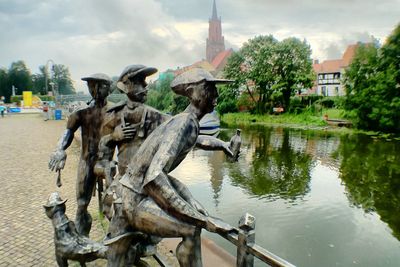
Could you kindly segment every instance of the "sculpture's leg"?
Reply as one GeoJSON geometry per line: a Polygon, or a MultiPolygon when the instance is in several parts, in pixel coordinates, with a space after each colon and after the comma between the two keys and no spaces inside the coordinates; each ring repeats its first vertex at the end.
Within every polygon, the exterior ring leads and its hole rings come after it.
{"type": "Polygon", "coordinates": [[[59,255],[58,256],[56,252],[56,261],[59,267],[68,267],[68,263],[67,259],[59,255]]]}
{"type": "Polygon", "coordinates": [[[89,236],[90,228],[91,230],[92,219],[91,215],[88,213],[87,208],[90,202],[95,185],[96,181],[95,176],[92,171],[88,165],[85,161],[81,160],[79,164],[76,190],[77,202],[78,207],[77,208],[76,216],[75,220],[76,228],[79,234],[81,234],[85,236],[89,236]]]}
{"type": "Polygon", "coordinates": [[[110,267],[124,267],[126,266],[125,262],[127,253],[131,239],[126,239],[128,240],[124,240],[118,241],[113,244],[109,245],[109,247],[107,255],[107,266],[110,267]]]}
{"type": "Polygon", "coordinates": [[[89,236],[90,228],[91,230],[92,219],[91,215],[88,213],[87,209],[88,205],[79,205],[78,203],[78,206],[76,216],[76,227],[79,234],[80,232],[80,234],[88,237],[89,236]]]}
{"type": "Polygon", "coordinates": [[[182,237],[183,241],[179,245],[177,252],[177,256],[181,266],[202,266],[201,261],[201,253],[200,230],[193,225],[184,222],[167,213],[158,206],[152,199],[148,197],[140,201],[135,208],[137,201],[133,192],[124,188],[125,192],[124,199],[124,203],[125,214],[127,214],[129,222],[133,228],[146,234],[164,237],[182,237]],[[131,194],[131,196],[127,197],[126,193],[131,194]]]}
{"type": "Polygon", "coordinates": [[[203,266],[202,265],[201,250],[201,240],[200,233],[201,229],[198,229],[198,232],[196,229],[196,233],[195,236],[191,237],[184,237],[181,243],[180,242],[176,249],[176,253],[180,266],[199,267],[203,266]]]}
{"type": "MultiPolygon", "coordinates": [[[[107,239],[112,242],[108,246],[109,248],[107,254],[108,267],[122,267],[127,266],[127,258],[129,262],[129,257],[126,256],[132,243],[132,236],[123,236],[127,234],[127,233],[132,232],[127,220],[122,211],[122,205],[118,203],[114,203],[114,214],[111,220],[108,230],[108,235],[107,239]]],[[[135,259],[135,254],[131,256],[135,259]]]]}

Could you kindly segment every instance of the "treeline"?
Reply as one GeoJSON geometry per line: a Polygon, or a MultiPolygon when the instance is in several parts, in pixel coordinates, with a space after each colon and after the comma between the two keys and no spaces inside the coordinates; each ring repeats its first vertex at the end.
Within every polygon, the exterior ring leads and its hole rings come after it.
{"type": "Polygon", "coordinates": [[[155,82],[148,85],[149,90],[147,98],[146,104],[164,112],[170,113],[172,114],[176,114],[183,111],[189,104],[189,102],[187,98],[176,94],[172,92],[170,85],[174,77],[173,73],[167,73],[160,74],[159,79],[155,82]]]}
{"type": "Polygon", "coordinates": [[[23,91],[31,91],[36,94],[46,95],[46,76],[47,78],[47,90],[50,91],[54,90],[58,93],[63,95],[68,94],[75,94],[75,88],[74,88],[69,70],[65,65],[59,64],[53,64],[48,71],[44,65],[39,67],[39,73],[32,74],[31,70],[26,65],[24,61],[20,60],[10,64],[10,68],[0,67],[0,96],[4,96],[6,102],[10,102],[10,97],[12,94],[12,89],[14,86],[16,94],[21,95],[23,91]]]}
{"type": "Polygon", "coordinates": [[[400,23],[381,47],[377,44],[362,45],[357,51],[352,63],[345,73],[346,99],[344,107],[359,129],[369,130],[392,133],[400,133],[400,23]]]}
{"type": "Polygon", "coordinates": [[[253,113],[259,114],[263,114],[272,112],[274,107],[282,107],[285,112],[289,111],[291,106],[291,98],[295,93],[304,89],[311,88],[312,84],[315,79],[315,74],[312,68],[311,49],[309,44],[304,40],[303,41],[296,38],[289,38],[279,41],[271,35],[266,36],[258,36],[245,43],[239,51],[233,53],[229,59],[224,71],[224,76],[235,81],[233,83],[220,90],[218,109],[219,113],[233,112],[237,111],[240,106],[244,106],[253,113]]]}

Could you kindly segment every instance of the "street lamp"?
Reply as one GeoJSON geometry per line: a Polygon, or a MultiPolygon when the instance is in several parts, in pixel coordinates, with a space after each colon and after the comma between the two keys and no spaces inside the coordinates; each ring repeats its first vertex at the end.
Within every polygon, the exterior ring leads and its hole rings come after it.
{"type": "Polygon", "coordinates": [[[52,59],[48,59],[50,60],[47,60],[45,67],[45,83],[46,95],[48,92],[48,87],[47,83],[48,79],[47,80],[48,65],[50,61],[54,67],[54,65],[55,65],[53,60],[52,59]]]}
{"type": "Polygon", "coordinates": [[[56,95],[55,92],[54,87],[55,89],[55,83],[51,81],[49,84],[53,93],[54,97],[56,95]]]}

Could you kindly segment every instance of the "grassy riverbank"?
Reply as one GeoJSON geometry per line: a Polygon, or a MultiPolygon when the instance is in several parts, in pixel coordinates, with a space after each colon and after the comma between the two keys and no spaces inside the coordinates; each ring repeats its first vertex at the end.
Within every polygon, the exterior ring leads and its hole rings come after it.
{"type": "Polygon", "coordinates": [[[305,112],[297,115],[293,114],[269,115],[256,115],[248,113],[232,113],[224,114],[221,118],[222,123],[228,125],[233,126],[238,125],[242,125],[246,126],[254,123],[269,124],[291,124],[295,125],[318,126],[326,126],[327,124],[323,119],[322,115],[313,115],[315,114],[305,112]]]}
{"type": "Polygon", "coordinates": [[[337,127],[329,126],[323,118],[325,114],[331,119],[346,119],[342,110],[334,109],[326,109],[318,114],[307,112],[299,114],[291,114],[271,115],[267,114],[263,115],[256,115],[248,113],[228,113],[221,116],[221,124],[230,127],[244,127],[256,124],[273,125],[281,125],[286,127],[319,129],[333,131],[339,131],[340,133],[363,134],[371,136],[374,138],[385,139],[388,141],[393,140],[400,140],[400,136],[396,134],[360,130],[355,128],[337,127]]]}
{"type": "Polygon", "coordinates": [[[322,117],[327,116],[331,119],[345,119],[344,112],[343,110],[337,109],[331,108],[333,109],[324,109],[319,112],[314,112],[308,111],[298,114],[291,114],[287,113],[279,115],[272,115],[268,114],[262,115],[256,115],[248,113],[232,113],[224,114],[221,119],[223,124],[234,126],[235,125],[249,125],[254,123],[269,124],[301,125],[310,126],[317,126],[319,127],[328,125],[322,117]]]}

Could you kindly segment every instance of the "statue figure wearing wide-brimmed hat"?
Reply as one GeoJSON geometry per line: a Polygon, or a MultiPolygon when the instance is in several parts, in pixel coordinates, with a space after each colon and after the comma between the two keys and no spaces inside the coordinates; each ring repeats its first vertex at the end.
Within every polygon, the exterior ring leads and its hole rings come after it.
{"type": "MultiPolygon", "coordinates": [[[[97,160],[98,148],[100,137],[100,131],[107,104],[106,98],[110,92],[111,79],[105,74],[98,73],[82,78],[82,80],[87,82],[88,88],[90,93],[93,98],[89,107],[73,112],[68,118],[66,130],[60,140],[54,153],[51,154],[48,168],[57,172],[60,179],[60,171],[64,168],[67,155],[65,151],[71,144],[74,138],[74,134],[78,128],[81,128],[81,155],[78,169],[76,194],[77,198],[76,226],[79,233],[88,236],[90,231],[92,219],[87,209],[90,202],[96,181],[96,176],[93,171],[94,166],[97,160]]],[[[61,181],[58,179],[58,186],[61,186],[61,181]]]]}
{"type": "MultiPolygon", "coordinates": [[[[207,211],[195,200],[185,185],[168,174],[175,169],[195,145],[224,150],[231,157],[232,153],[226,143],[212,138],[205,138],[206,142],[199,141],[199,120],[214,109],[218,95],[216,88],[216,83],[226,83],[231,81],[214,78],[208,71],[200,69],[193,69],[176,77],[171,84],[172,90],[176,93],[189,98],[190,104],[184,112],[171,118],[155,129],[149,137],[145,140],[136,153],[130,160],[127,170],[118,183],[122,197],[118,205],[121,205],[124,216],[113,217],[109,229],[119,229],[119,234],[124,235],[131,229],[153,236],[168,237],[183,237],[182,241],[177,248],[176,254],[181,266],[201,266],[200,232],[202,228],[214,232],[226,233],[233,229],[230,225],[208,215],[207,211]],[[123,225],[127,229],[121,229],[123,225]]],[[[109,258],[108,266],[124,266],[124,250],[112,243],[109,249],[113,258],[109,258]]],[[[107,237],[118,241],[118,236],[114,236],[113,233],[107,237]]]]}

